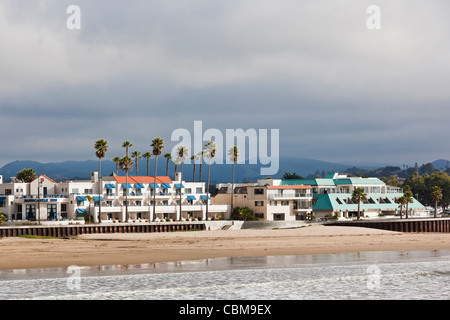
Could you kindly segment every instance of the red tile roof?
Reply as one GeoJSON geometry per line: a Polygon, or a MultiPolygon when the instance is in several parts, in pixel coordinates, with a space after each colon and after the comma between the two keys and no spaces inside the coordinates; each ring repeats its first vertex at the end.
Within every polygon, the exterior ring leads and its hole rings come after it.
{"type": "MultiPolygon", "coordinates": [[[[154,177],[144,176],[128,176],[128,183],[154,183],[155,180],[154,177]]],[[[172,181],[170,177],[166,176],[157,176],[156,178],[156,182],[159,183],[172,183],[172,181]]],[[[114,176],[115,179],[117,183],[126,183],[126,176],[114,176]]]]}
{"type": "Polygon", "coordinates": [[[44,174],[40,174],[37,178],[32,181],[33,182],[39,178],[43,177],[54,183],[56,183],[55,181],[44,174]]]}

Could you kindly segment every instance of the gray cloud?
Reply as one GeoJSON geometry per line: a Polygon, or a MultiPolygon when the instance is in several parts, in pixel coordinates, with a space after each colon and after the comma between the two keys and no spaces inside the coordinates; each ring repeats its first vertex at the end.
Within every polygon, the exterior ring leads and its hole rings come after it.
{"type": "Polygon", "coordinates": [[[153,137],[162,136],[169,142],[171,132],[177,128],[192,128],[194,120],[203,120],[205,128],[279,128],[281,151],[289,155],[344,162],[423,162],[449,157],[448,128],[450,92],[447,87],[450,74],[450,47],[448,41],[450,22],[445,15],[450,6],[446,1],[377,1],[382,10],[382,30],[373,31],[366,29],[367,7],[374,1],[299,1],[295,0],[185,1],[69,1],[3,1],[0,5],[0,104],[3,119],[0,133],[8,139],[0,162],[28,158],[47,160],[87,159],[92,156],[93,140],[107,138],[112,146],[111,153],[122,153],[120,145],[123,140],[133,141],[137,149],[145,150],[153,137]],[[65,26],[66,9],[69,4],[78,4],[82,11],[82,29],[70,32],[65,26]]]}

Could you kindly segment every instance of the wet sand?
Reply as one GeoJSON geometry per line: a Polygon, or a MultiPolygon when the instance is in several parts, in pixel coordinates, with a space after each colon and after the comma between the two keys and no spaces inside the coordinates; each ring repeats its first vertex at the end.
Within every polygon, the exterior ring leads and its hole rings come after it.
{"type": "Polygon", "coordinates": [[[116,234],[88,234],[66,239],[42,239],[4,238],[0,240],[0,270],[66,267],[71,265],[86,266],[150,263],[225,257],[327,254],[347,252],[377,251],[428,250],[439,250],[450,249],[450,233],[404,233],[365,228],[316,225],[295,229],[261,230],[249,229],[241,230],[190,231],[186,232],[116,234]]]}

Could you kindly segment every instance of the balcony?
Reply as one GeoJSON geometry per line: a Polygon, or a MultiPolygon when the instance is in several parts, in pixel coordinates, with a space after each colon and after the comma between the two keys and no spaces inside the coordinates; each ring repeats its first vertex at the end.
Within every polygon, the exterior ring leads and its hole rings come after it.
{"type": "Polygon", "coordinates": [[[314,194],[310,193],[296,193],[294,194],[268,194],[268,199],[271,200],[282,200],[299,199],[312,198],[314,194]]]}

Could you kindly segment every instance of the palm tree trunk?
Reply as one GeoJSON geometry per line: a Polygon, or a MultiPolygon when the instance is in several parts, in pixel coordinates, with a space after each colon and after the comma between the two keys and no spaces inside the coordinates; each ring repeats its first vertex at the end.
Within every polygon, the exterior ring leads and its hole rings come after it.
{"type": "Polygon", "coordinates": [[[208,211],[209,203],[208,199],[209,195],[209,189],[210,177],[211,161],[210,159],[209,163],[207,185],[206,202],[206,218],[205,220],[209,219],[208,218],[208,211]]]}
{"type": "Polygon", "coordinates": [[[171,159],[167,158],[166,169],[166,176],[168,176],[169,164],[169,160],[171,159]]]}
{"type": "Polygon", "coordinates": [[[406,206],[405,220],[406,219],[408,219],[408,214],[409,206],[407,201],[406,206]]]}
{"type": "Polygon", "coordinates": [[[199,173],[199,182],[202,182],[202,167],[203,159],[203,155],[201,155],[199,173]]]}
{"type": "Polygon", "coordinates": [[[402,211],[403,205],[400,205],[400,219],[402,219],[402,211]]]}
{"type": "Polygon", "coordinates": [[[435,201],[435,205],[434,218],[436,218],[437,217],[437,213],[438,203],[439,202],[435,201]]]}
{"type": "Polygon", "coordinates": [[[179,207],[180,210],[179,215],[179,219],[176,220],[181,220],[182,216],[182,185],[183,169],[183,163],[181,163],[181,169],[180,184],[179,193],[180,191],[179,198],[179,202],[180,200],[179,207]]]}
{"type": "Polygon", "coordinates": [[[98,175],[99,197],[99,213],[98,220],[100,224],[101,222],[101,198],[102,194],[101,173],[101,158],[99,158],[99,170],[98,175]]]}
{"type": "Polygon", "coordinates": [[[235,162],[233,161],[232,178],[232,184],[231,201],[231,215],[233,215],[233,211],[234,205],[233,207],[234,199],[234,176],[235,166],[235,162]]]}
{"type": "Polygon", "coordinates": [[[125,219],[126,221],[124,222],[128,222],[128,170],[126,170],[126,186],[125,190],[126,194],[125,192],[126,198],[126,214],[125,219]]]}
{"type": "Polygon", "coordinates": [[[159,156],[155,155],[155,166],[154,183],[154,188],[155,186],[153,193],[153,219],[151,216],[150,219],[152,219],[154,221],[156,218],[156,185],[157,167],[157,161],[158,157],[159,156]]]}
{"type": "Polygon", "coordinates": [[[359,200],[358,203],[358,211],[357,220],[360,220],[360,204],[361,200],[359,200]]]}
{"type": "Polygon", "coordinates": [[[147,176],[149,176],[149,158],[147,158],[147,176]]]}
{"type": "Polygon", "coordinates": [[[193,175],[193,182],[195,182],[195,178],[196,168],[195,160],[194,160],[193,175]]]}

